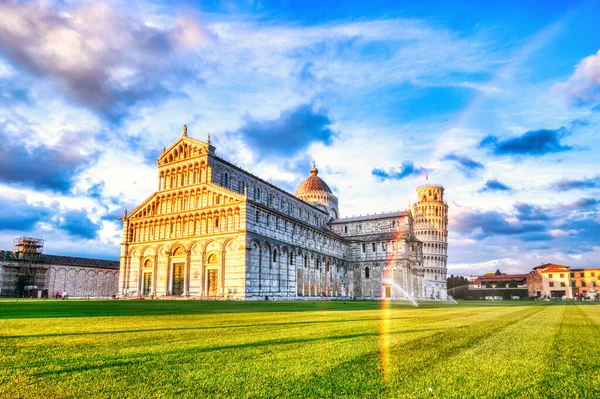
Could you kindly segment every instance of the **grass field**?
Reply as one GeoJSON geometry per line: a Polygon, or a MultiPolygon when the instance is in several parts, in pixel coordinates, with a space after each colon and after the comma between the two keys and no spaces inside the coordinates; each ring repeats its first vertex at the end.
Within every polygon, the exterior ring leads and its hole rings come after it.
{"type": "Polygon", "coordinates": [[[0,398],[68,398],[235,397],[313,397],[477,398],[500,397],[541,398],[600,398],[600,305],[582,303],[462,303],[458,305],[426,303],[417,308],[396,303],[386,307],[377,302],[293,302],[109,301],[48,301],[42,302],[0,302],[0,398]]]}

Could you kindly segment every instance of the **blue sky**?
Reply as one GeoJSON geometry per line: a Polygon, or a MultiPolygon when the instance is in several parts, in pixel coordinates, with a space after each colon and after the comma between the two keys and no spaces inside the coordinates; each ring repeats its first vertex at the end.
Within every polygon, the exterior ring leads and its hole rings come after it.
{"type": "Polygon", "coordinates": [[[501,2],[433,1],[254,2],[246,1],[152,2],[72,1],[21,2],[0,2],[0,247],[9,249],[16,235],[44,236],[48,253],[118,259],[121,227],[116,218],[148,197],[157,188],[155,157],[181,135],[182,124],[187,124],[189,135],[204,140],[209,132],[221,156],[292,192],[316,160],[321,176],[338,194],[342,217],[407,208],[427,171],[431,181],[445,185],[450,211],[449,273],[466,275],[496,270],[519,272],[548,261],[578,267],[597,266],[600,253],[600,39],[600,5],[594,1],[505,1],[501,2]]]}

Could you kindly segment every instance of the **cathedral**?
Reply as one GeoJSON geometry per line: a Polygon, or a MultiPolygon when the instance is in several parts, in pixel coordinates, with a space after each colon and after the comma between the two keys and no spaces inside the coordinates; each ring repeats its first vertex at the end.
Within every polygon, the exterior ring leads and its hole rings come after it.
{"type": "Polygon", "coordinates": [[[206,142],[190,138],[185,127],[182,136],[157,158],[158,174],[158,189],[132,212],[123,216],[123,239],[121,245],[118,296],[123,297],[230,299],[325,299],[348,298],[373,299],[446,299],[448,209],[443,186],[428,184],[417,187],[417,202],[408,210],[353,217],[341,217],[337,198],[314,166],[294,195],[234,165],[217,155],[209,137],[206,142]]]}

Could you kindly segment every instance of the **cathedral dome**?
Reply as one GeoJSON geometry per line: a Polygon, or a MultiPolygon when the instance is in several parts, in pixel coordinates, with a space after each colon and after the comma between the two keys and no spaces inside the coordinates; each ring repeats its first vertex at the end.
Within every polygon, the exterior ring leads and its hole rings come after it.
{"type": "Polygon", "coordinates": [[[316,192],[324,192],[332,194],[332,192],[328,185],[320,178],[318,176],[318,170],[314,164],[313,167],[310,171],[311,176],[302,182],[294,195],[299,196],[316,192]]]}

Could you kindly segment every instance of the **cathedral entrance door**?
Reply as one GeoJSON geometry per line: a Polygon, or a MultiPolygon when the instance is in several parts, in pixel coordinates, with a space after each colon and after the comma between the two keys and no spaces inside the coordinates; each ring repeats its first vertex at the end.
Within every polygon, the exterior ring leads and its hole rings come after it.
{"type": "Polygon", "coordinates": [[[208,269],[208,295],[212,296],[216,296],[218,292],[218,270],[214,269],[210,269],[209,271],[208,269]]]}
{"type": "Polygon", "coordinates": [[[387,285],[389,286],[385,286],[385,297],[387,298],[391,298],[392,294],[391,296],[391,286],[387,285]]]}
{"type": "Polygon", "coordinates": [[[173,263],[173,280],[172,295],[182,295],[184,290],[184,275],[185,263],[181,262],[182,263],[173,263]]]}
{"type": "Polygon", "coordinates": [[[143,276],[143,292],[142,290],[143,295],[149,295],[151,289],[152,273],[146,272],[143,276]]]}

